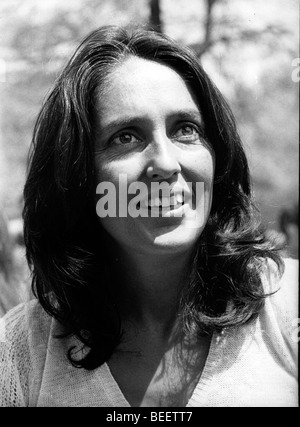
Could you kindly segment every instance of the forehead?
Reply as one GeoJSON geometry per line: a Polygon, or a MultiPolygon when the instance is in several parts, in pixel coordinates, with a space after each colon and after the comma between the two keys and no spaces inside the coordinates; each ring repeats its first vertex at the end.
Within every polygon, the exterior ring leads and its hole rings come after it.
{"type": "Polygon", "coordinates": [[[144,110],[148,112],[152,109],[168,110],[185,108],[190,109],[198,109],[196,102],[195,97],[181,76],[175,71],[167,65],[137,57],[131,56],[126,58],[123,62],[115,67],[109,75],[105,83],[97,95],[97,108],[101,115],[125,112],[134,113],[137,108],[142,113],[144,110]]]}

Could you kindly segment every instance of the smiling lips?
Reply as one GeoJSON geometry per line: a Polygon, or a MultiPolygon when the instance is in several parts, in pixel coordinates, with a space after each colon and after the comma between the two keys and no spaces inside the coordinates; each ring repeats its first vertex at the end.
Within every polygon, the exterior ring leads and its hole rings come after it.
{"type": "Polygon", "coordinates": [[[147,200],[145,200],[145,206],[149,209],[154,208],[152,207],[159,208],[167,208],[174,209],[184,204],[184,201],[182,193],[177,193],[168,197],[152,197],[147,200]]]}

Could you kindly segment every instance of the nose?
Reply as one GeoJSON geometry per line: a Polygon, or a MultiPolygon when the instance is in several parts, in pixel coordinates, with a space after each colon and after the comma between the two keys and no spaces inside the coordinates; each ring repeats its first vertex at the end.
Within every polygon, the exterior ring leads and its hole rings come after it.
{"type": "Polygon", "coordinates": [[[169,179],[178,174],[182,170],[178,161],[178,154],[174,145],[167,137],[162,136],[158,136],[155,140],[151,146],[147,168],[147,176],[153,180],[165,180],[169,179]]]}

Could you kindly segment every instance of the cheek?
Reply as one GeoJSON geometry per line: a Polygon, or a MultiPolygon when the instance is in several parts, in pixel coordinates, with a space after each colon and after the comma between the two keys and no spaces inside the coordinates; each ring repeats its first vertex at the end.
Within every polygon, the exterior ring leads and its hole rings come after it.
{"type": "Polygon", "coordinates": [[[109,160],[101,158],[101,160],[97,159],[95,160],[96,180],[96,196],[95,201],[97,206],[98,201],[104,197],[108,199],[107,193],[103,192],[103,188],[111,188],[109,199],[111,202],[111,206],[115,206],[116,214],[119,213],[121,208],[122,212],[127,209],[127,203],[135,196],[128,194],[128,188],[131,183],[139,181],[141,172],[140,163],[137,158],[131,157],[126,159],[119,159],[109,160]],[[105,187],[98,188],[99,183],[105,187]]]}
{"type": "Polygon", "coordinates": [[[95,165],[96,175],[98,182],[103,181],[108,181],[117,184],[119,180],[120,175],[126,175],[127,182],[137,181],[142,173],[141,168],[141,161],[133,156],[123,159],[113,159],[115,160],[101,159],[95,160],[95,165]]]}
{"type": "Polygon", "coordinates": [[[189,178],[192,182],[204,182],[206,189],[206,191],[212,188],[213,184],[215,169],[215,158],[214,153],[206,149],[205,149],[200,152],[196,154],[188,160],[189,160],[186,164],[186,170],[188,170],[189,178]]]}
{"type": "Polygon", "coordinates": [[[118,181],[118,173],[116,169],[114,168],[109,167],[109,166],[102,163],[96,163],[96,168],[95,166],[96,171],[96,175],[97,183],[102,182],[106,182],[104,181],[115,183],[118,181]]]}
{"type": "Polygon", "coordinates": [[[196,204],[201,211],[202,207],[204,209],[203,214],[206,219],[209,214],[211,207],[213,195],[213,188],[215,165],[215,161],[214,154],[207,150],[208,149],[204,149],[195,154],[186,165],[185,169],[187,173],[185,177],[186,180],[193,183],[193,190],[196,204]],[[197,187],[196,183],[200,183],[204,185],[197,187]]]}

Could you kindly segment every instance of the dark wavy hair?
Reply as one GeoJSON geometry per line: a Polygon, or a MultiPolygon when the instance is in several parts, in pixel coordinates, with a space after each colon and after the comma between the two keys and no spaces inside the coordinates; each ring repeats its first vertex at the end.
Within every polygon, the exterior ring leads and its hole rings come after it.
{"type": "Polygon", "coordinates": [[[68,355],[70,361],[77,366],[92,370],[107,361],[122,338],[122,322],[111,291],[111,252],[110,238],[100,226],[95,207],[95,172],[94,167],[95,99],[116,65],[121,63],[129,54],[167,65],[177,72],[189,86],[197,100],[203,117],[206,137],[214,149],[216,160],[213,201],[209,220],[196,248],[187,282],[182,292],[179,309],[183,330],[209,333],[245,323],[257,316],[264,303],[265,295],[261,278],[264,262],[271,257],[280,269],[283,261],[265,239],[258,222],[251,194],[251,186],[247,161],[230,108],[201,66],[192,51],[176,43],[164,35],[145,29],[131,29],[114,26],[106,26],[94,31],[83,40],[55,83],[38,116],[34,131],[27,179],[24,190],[24,235],[28,263],[32,267],[32,290],[45,310],[64,326],[64,336],[75,335],[86,349],[85,356],[78,360],[75,349],[70,348],[68,355]]]}

